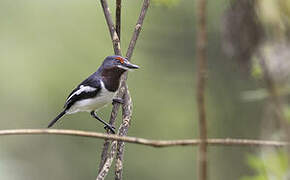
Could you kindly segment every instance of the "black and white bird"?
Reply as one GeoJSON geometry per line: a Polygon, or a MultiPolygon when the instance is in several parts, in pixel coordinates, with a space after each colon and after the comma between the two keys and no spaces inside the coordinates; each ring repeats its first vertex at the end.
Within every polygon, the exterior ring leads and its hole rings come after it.
{"type": "MultiPolygon", "coordinates": [[[[122,74],[127,71],[131,69],[138,69],[139,67],[131,63],[125,58],[116,55],[106,57],[102,64],[95,73],[94,73],[78,85],[70,94],[66,100],[63,111],[53,120],[49,123],[48,128],[52,127],[60,118],[66,114],[71,114],[79,112],[90,112],[91,116],[97,119],[104,124],[106,129],[108,129],[115,134],[114,127],[104,121],[96,115],[95,111],[101,108],[107,104],[113,102],[116,93],[120,85],[120,79],[122,74]]],[[[120,102],[120,100],[116,99],[116,102],[120,102]]]]}

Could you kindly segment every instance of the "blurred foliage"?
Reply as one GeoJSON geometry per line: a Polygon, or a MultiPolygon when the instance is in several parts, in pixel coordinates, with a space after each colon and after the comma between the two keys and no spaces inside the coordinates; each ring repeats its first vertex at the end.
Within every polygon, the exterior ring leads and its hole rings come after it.
{"type": "Polygon", "coordinates": [[[179,2],[181,0],[154,0],[152,1],[155,5],[162,6],[171,7],[176,6],[179,2]]]}
{"type": "Polygon", "coordinates": [[[253,57],[252,61],[251,74],[254,78],[258,80],[263,78],[263,74],[262,69],[260,65],[260,64],[256,58],[254,59],[253,57]]]}
{"type": "Polygon", "coordinates": [[[260,157],[253,155],[248,155],[247,159],[248,165],[252,168],[255,173],[255,175],[251,176],[246,176],[240,179],[243,180],[286,180],[290,178],[289,170],[289,166],[288,155],[286,151],[280,150],[281,151],[274,152],[270,152],[262,153],[260,157]]]}
{"type": "Polygon", "coordinates": [[[230,6],[226,9],[221,23],[222,35],[223,50],[227,56],[236,61],[244,68],[245,72],[248,72],[251,67],[251,58],[258,48],[262,41],[264,36],[264,32],[260,22],[257,20],[256,5],[256,0],[239,0],[235,1],[231,1],[230,6]]]}
{"type": "MultiPolygon", "coordinates": [[[[290,123],[290,105],[288,104],[284,106],[284,113],[286,120],[287,118],[288,123],[290,123]]],[[[290,94],[290,90],[289,88],[288,94],[290,94]]]]}
{"type": "MultiPolygon", "coordinates": [[[[264,99],[269,98],[269,94],[267,89],[263,88],[259,88],[259,89],[245,91],[241,93],[241,98],[246,101],[253,101],[266,100],[264,99]]],[[[277,92],[279,96],[286,96],[290,95],[290,87],[288,86],[282,87],[277,87],[278,92],[277,92]]],[[[286,111],[288,111],[288,107],[286,104],[285,107],[286,111]]]]}
{"type": "Polygon", "coordinates": [[[262,22],[268,31],[270,33],[275,36],[280,36],[284,37],[285,33],[289,33],[290,23],[290,1],[288,0],[274,0],[276,1],[270,0],[259,0],[258,2],[257,0],[258,7],[258,11],[259,17],[262,22]]]}
{"type": "MultiPolygon", "coordinates": [[[[0,99],[1,129],[26,128],[43,128],[61,109],[67,94],[83,79],[96,70],[106,56],[114,53],[101,6],[92,0],[49,0],[0,0],[0,99]]],[[[142,68],[137,71],[129,73],[128,82],[134,105],[134,111],[129,135],[148,138],[167,139],[196,138],[198,133],[195,97],[195,14],[194,1],[182,0],[155,1],[161,6],[151,6],[146,17],[132,60],[142,68]],[[173,8],[162,8],[167,5],[173,8]]],[[[206,97],[209,137],[256,138],[260,136],[261,119],[264,102],[256,101],[249,103],[240,99],[241,92],[259,88],[255,80],[244,76],[236,62],[230,61],[222,52],[220,30],[221,17],[228,6],[228,0],[208,1],[208,64],[209,70],[206,97]]],[[[0,138],[0,179],[46,180],[51,179],[67,179],[74,180],[95,178],[103,140],[61,136],[12,136],[0,138]]],[[[196,147],[182,147],[158,149],[130,144],[126,144],[124,179],[152,180],[169,179],[194,179],[196,175],[196,147]]],[[[252,151],[252,148],[242,147],[211,147],[209,153],[209,176],[216,180],[233,180],[249,173],[250,169],[243,161],[243,156],[252,151]]],[[[134,0],[123,1],[122,19],[122,47],[124,52],[129,42],[142,2],[134,0]]],[[[85,112],[64,117],[54,128],[75,129],[104,132],[102,125],[94,120],[85,112]]],[[[104,120],[109,118],[111,105],[97,112],[104,120]]],[[[114,178],[111,170],[108,179],[114,178]]],[[[114,6],[114,1],[110,1],[110,7],[114,6]]]]}

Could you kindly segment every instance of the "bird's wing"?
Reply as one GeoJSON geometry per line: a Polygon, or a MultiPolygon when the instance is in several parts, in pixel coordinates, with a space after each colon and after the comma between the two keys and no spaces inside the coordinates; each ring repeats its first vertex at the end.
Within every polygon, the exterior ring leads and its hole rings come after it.
{"type": "Polygon", "coordinates": [[[101,89],[101,83],[99,79],[95,79],[90,77],[89,78],[85,80],[81,83],[72,91],[68,97],[64,106],[64,107],[66,110],[70,108],[74,103],[80,100],[85,99],[91,98],[97,96],[97,95],[101,89]]]}

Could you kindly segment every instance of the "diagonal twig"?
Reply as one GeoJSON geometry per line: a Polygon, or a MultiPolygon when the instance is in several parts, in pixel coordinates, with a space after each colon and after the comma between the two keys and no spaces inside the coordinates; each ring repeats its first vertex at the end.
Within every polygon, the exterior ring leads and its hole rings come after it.
{"type": "MultiPolygon", "coordinates": [[[[126,86],[126,90],[124,96],[124,104],[122,107],[122,124],[119,130],[119,135],[122,136],[127,136],[129,127],[130,127],[130,122],[132,114],[132,100],[129,92],[126,86]]],[[[122,179],[123,169],[123,158],[124,154],[125,144],[123,141],[118,141],[117,146],[116,162],[115,169],[115,180],[120,180],[122,179]]]]}
{"type": "Polygon", "coordinates": [[[122,0],[116,0],[116,12],[115,14],[116,18],[115,22],[116,20],[116,31],[120,41],[121,41],[121,14],[122,0]]]}
{"type": "Polygon", "coordinates": [[[143,22],[145,18],[145,16],[147,12],[148,8],[150,4],[150,0],[144,0],[142,7],[141,12],[137,21],[137,22],[135,26],[134,32],[132,37],[127,51],[126,56],[129,59],[131,59],[133,52],[134,49],[138,38],[143,24],[143,22]]]}
{"type": "Polygon", "coordinates": [[[119,38],[114,25],[111,15],[108,5],[107,1],[105,0],[100,0],[103,10],[108,27],[113,44],[113,46],[115,54],[120,55],[121,55],[120,39],[119,38]]]}
{"type": "Polygon", "coordinates": [[[103,165],[99,171],[98,175],[97,176],[96,180],[104,180],[108,173],[110,168],[113,161],[113,159],[115,155],[117,147],[117,142],[115,139],[111,144],[111,148],[107,155],[106,160],[103,165]]]}

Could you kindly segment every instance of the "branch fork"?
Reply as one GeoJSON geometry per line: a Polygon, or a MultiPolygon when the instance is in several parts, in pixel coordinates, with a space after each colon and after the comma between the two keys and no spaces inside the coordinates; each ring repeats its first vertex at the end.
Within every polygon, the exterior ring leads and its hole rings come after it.
{"type": "MultiPolygon", "coordinates": [[[[116,180],[121,180],[122,176],[123,166],[124,142],[117,141],[113,141],[110,146],[110,140],[105,140],[101,157],[101,161],[99,167],[99,173],[96,180],[103,180],[106,176],[111,166],[116,152],[117,152],[116,156],[115,177],[116,180]],[[111,147],[109,151],[109,146],[111,147]]],[[[116,26],[114,25],[110,11],[106,0],[100,0],[103,10],[108,27],[111,37],[115,54],[121,55],[120,37],[121,17],[121,0],[116,0],[116,26]]],[[[126,136],[128,132],[129,127],[132,114],[132,102],[128,88],[126,83],[127,77],[127,72],[121,77],[121,85],[116,96],[124,100],[124,102],[122,105],[122,123],[117,134],[121,136],[126,136]]],[[[145,16],[149,6],[150,0],[144,0],[140,15],[136,24],[126,55],[127,59],[130,61],[140,32],[142,27],[145,16]]],[[[112,110],[110,119],[109,124],[114,125],[115,123],[118,112],[120,106],[118,103],[114,103],[112,110]]]]}

